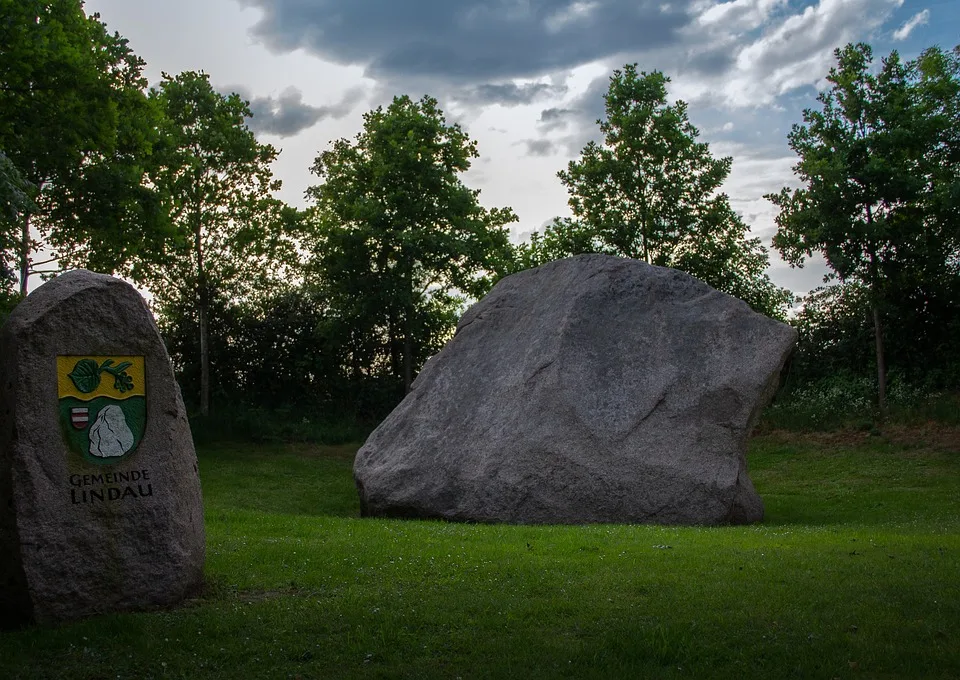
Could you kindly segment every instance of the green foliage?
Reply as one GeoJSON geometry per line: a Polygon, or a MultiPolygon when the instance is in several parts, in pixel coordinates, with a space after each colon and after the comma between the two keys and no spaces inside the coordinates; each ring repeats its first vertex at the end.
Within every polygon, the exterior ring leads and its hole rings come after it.
{"type": "MultiPolygon", "coordinates": [[[[323,293],[303,285],[272,289],[241,306],[214,289],[208,310],[210,327],[217,330],[209,337],[210,373],[213,401],[218,405],[208,418],[197,418],[211,438],[217,431],[235,440],[244,431],[252,437],[269,439],[288,429],[294,440],[308,439],[315,430],[327,440],[325,430],[337,430],[336,422],[358,423],[361,429],[382,419],[403,396],[386,376],[355,376],[347,371],[350,347],[342,343],[342,321],[331,311],[323,293]],[[269,419],[271,413],[285,423],[256,422],[263,414],[269,419]],[[245,411],[250,410],[250,422],[243,423],[245,411]]],[[[197,410],[200,388],[199,327],[194,300],[185,300],[182,307],[168,308],[161,320],[161,328],[189,409],[197,410]]]]}
{"type": "Polygon", "coordinates": [[[18,299],[13,293],[16,276],[12,263],[16,262],[19,241],[17,231],[22,216],[37,209],[30,196],[36,189],[25,180],[20,172],[0,148],[0,324],[5,319],[18,299]]]}
{"type": "MultiPolygon", "coordinates": [[[[42,246],[51,250],[62,266],[84,266],[104,272],[122,271],[130,260],[161,249],[164,238],[163,215],[154,189],[144,182],[151,150],[157,136],[157,115],[142,92],[147,82],[141,76],[142,63],[119,34],[109,34],[97,15],[86,17],[81,0],[0,0],[0,55],[0,146],[25,181],[33,205],[20,207],[13,224],[21,291],[25,293],[27,277],[48,261],[36,262],[33,253],[42,246]]],[[[5,244],[5,254],[9,261],[10,245],[5,244]]]]}
{"type": "MultiPolygon", "coordinates": [[[[845,372],[833,376],[803,382],[785,390],[765,412],[760,425],[761,429],[782,429],[796,431],[829,431],[841,429],[874,430],[878,417],[874,396],[876,389],[875,379],[845,372]]],[[[893,379],[888,392],[889,412],[886,419],[889,424],[909,424],[932,421],[952,425],[960,424],[960,400],[955,394],[938,392],[927,387],[912,385],[900,379],[893,379]]]]}
{"type": "MultiPolygon", "coordinates": [[[[36,188],[23,178],[22,174],[4,152],[0,148],[0,224],[17,223],[21,214],[37,209],[30,197],[30,195],[36,188]]],[[[5,240],[2,245],[5,251],[11,247],[9,241],[5,240]]],[[[3,238],[7,237],[6,231],[3,238]]]]}
{"type": "Polygon", "coordinates": [[[575,219],[558,220],[520,249],[519,266],[532,266],[560,257],[587,252],[604,252],[686,271],[722,291],[744,299],[761,313],[783,318],[792,299],[789,292],[774,285],[765,272],[769,259],[759,240],[745,238],[749,228],[731,208],[727,195],[718,192],[730,172],[732,158],[713,158],[706,143],[696,142],[699,132],[687,119],[687,105],[681,101],[669,106],[666,88],[669,79],[658,71],[638,74],[635,63],[614,72],[606,98],[606,119],[599,121],[604,143],[589,142],[578,160],[569,162],[567,170],[557,173],[570,192],[570,203],[575,219]]]}
{"type": "Polygon", "coordinates": [[[352,420],[340,414],[339,408],[332,413],[322,408],[309,408],[303,401],[296,405],[272,405],[265,403],[237,402],[220,405],[213,414],[205,417],[197,414],[190,418],[191,433],[197,445],[233,443],[238,444],[261,443],[303,443],[329,445],[357,444],[364,441],[377,424],[373,421],[352,420]]]}
{"type": "Polygon", "coordinates": [[[4,152],[0,148],[0,291],[5,295],[9,295],[12,290],[16,277],[12,264],[16,261],[18,242],[17,228],[23,215],[36,210],[36,205],[30,197],[35,191],[35,187],[25,180],[20,172],[4,152]]]}
{"type": "MultiPolygon", "coordinates": [[[[805,297],[803,306],[791,322],[799,332],[798,347],[791,364],[791,381],[794,385],[817,381],[841,373],[867,378],[873,370],[873,330],[870,290],[858,281],[818,288],[805,297]]],[[[885,306],[881,319],[887,331],[888,367],[891,374],[911,384],[924,385],[933,390],[956,389],[960,384],[960,358],[952,349],[960,329],[960,290],[944,287],[937,290],[902,290],[900,295],[885,306]]]]}
{"type": "Polygon", "coordinates": [[[894,285],[907,275],[923,279],[956,265],[960,224],[944,215],[950,197],[958,191],[960,172],[951,166],[960,150],[956,127],[960,119],[960,53],[945,54],[938,48],[929,49],[917,60],[903,65],[895,51],[884,60],[879,75],[871,74],[872,50],[862,43],[836,50],[838,64],[826,77],[832,87],[819,95],[823,110],[804,110],[804,125],[795,125],[788,140],[801,159],[794,169],[806,187],[767,196],[781,209],[774,244],[789,262],[799,265],[814,252],[821,252],[840,280],[862,280],[881,300],[889,279],[894,285]]]}
{"type": "Polygon", "coordinates": [[[597,243],[595,230],[581,220],[557,217],[541,231],[532,233],[529,240],[516,247],[516,270],[518,271],[536,267],[551,261],[581,254],[603,252],[602,245],[597,243]]]}
{"type": "Polygon", "coordinates": [[[874,319],[880,409],[885,408],[884,319],[909,308],[905,300],[914,302],[913,315],[921,325],[930,326],[947,321],[932,315],[957,305],[960,277],[960,221],[956,218],[960,196],[960,49],[949,55],[938,48],[928,49],[916,60],[903,64],[895,51],[883,61],[879,74],[871,72],[872,52],[867,44],[849,45],[835,53],[839,64],[826,77],[831,86],[819,95],[822,110],[804,110],[804,125],[795,125],[788,138],[800,159],[794,169],[805,186],[766,196],[780,208],[774,244],[789,263],[799,266],[814,252],[821,253],[841,282],[859,282],[865,287],[874,319]]]}
{"type": "Polygon", "coordinates": [[[792,322],[799,335],[797,349],[791,361],[791,373],[797,377],[794,382],[813,381],[845,372],[867,378],[873,369],[873,362],[871,341],[873,333],[870,311],[869,289],[857,282],[815,289],[804,298],[803,305],[792,322]]]}
{"type": "Polygon", "coordinates": [[[0,327],[4,324],[10,314],[22,298],[19,294],[9,289],[0,287],[0,327]]]}
{"type": "Polygon", "coordinates": [[[163,144],[156,151],[158,161],[154,181],[163,197],[176,237],[164,253],[137,260],[131,275],[153,292],[158,311],[167,318],[167,326],[196,322],[199,349],[189,360],[200,366],[199,407],[203,415],[209,412],[210,380],[211,309],[217,296],[226,305],[241,305],[290,273],[280,263],[297,263],[291,235],[297,228],[299,215],[270,195],[281,187],[269,168],[279,152],[270,145],[260,144],[244,122],[251,114],[248,104],[236,94],[226,96],[214,90],[206,73],[186,72],[174,77],[165,74],[158,88],[150,91],[150,100],[164,113],[163,144]]]}
{"type": "Polygon", "coordinates": [[[162,144],[157,150],[158,166],[154,180],[162,192],[166,210],[171,214],[178,237],[162,261],[141,261],[133,272],[135,277],[157,288],[154,295],[163,295],[172,290],[179,294],[193,295],[205,276],[230,289],[231,296],[239,300],[249,297],[271,257],[290,254],[289,232],[295,227],[296,215],[270,196],[280,188],[280,181],[273,178],[270,166],[279,153],[272,145],[260,144],[245,123],[251,115],[249,105],[236,94],[224,95],[214,90],[206,73],[186,72],[175,76],[165,75],[157,88],[150,91],[150,98],[165,115],[162,144]]]}
{"type": "Polygon", "coordinates": [[[466,187],[459,178],[478,154],[475,144],[458,125],[448,125],[435,99],[427,96],[416,102],[405,96],[397,97],[386,110],[381,107],[364,115],[364,128],[353,143],[343,138],[318,155],[312,169],[322,182],[306,190],[314,201],[311,279],[324,290],[331,310],[328,327],[338,336],[345,371],[357,379],[387,373],[408,389],[416,370],[449,338],[464,295],[479,297],[510,267],[513,258],[505,225],[517,219],[509,208],[484,209],[478,201],[479,192],[466,187]]]}

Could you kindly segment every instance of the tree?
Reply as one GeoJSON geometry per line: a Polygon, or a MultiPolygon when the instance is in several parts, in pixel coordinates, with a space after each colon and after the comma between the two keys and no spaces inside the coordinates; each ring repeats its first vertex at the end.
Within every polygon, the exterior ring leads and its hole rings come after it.
{"type": "Polygon", "coordinates": [[[306,191],[315,202],[316,240],[312,247],[315,272],[341,318],[354,349],[351,359],[355,373],[381,364],[409,390],[414,373],[451,330],[460,294],[478,297],[488,290],[495,276],[508,270],[512,255],[505,225],[517,219],[510,208],[483,209],[478,200],[479,191],[468,189],[459,178],[478,154],[476,146],[457,124],[448,125],[435,99],[427,96],[416,102],[405,96],[395,98],[386,111],[381,107],[364,115],[364,128],[353,143],[343,138],[318,155],[312,169],[322,182],[306,191]]]}
{"type": "Polygon", "coordinates": [[[61,265],[80,265],[111,273],[121,270],[132,257],[161,249],[164,233],[159,200],[144,178],[152,144],[156,138],[156,116],[144,93],[146,83],[141,74],[143,64],[119,34],[110,35],[98,15],[85,16],[82,0],[0,0],[0,103],[0,146],[27,184],[33,204],[16,215],[17,248],[16,259],[21,293],[25,295],[29,277],[41,266],[58,260],[61,265]],[[47,248],[49,259],[36,262],[36,251],[47,248]]]}
{"type": "Polygon", "coordinates": [[[923,289],[934,296],[957,288],[952,282],[960,275],[960,137],[960,52],[949,55],[934,47],[917,60],[904,64],[896,52],[884,59],[879,74],[871,73],[872,49],[861,42],[836,50],[837,64],[826,77],[831,86],[819,95],[821,110],[806,109],[803,114],[804,125],[795,125],[787,138],[800,159],[794,170],[805,186],[792,191],[787,188],[766,197],[780,208],[774,244],[792,265],[799,266],[816,251],[822,253],[835,276],[843,283],[860,282],[868,291],[876,363],[878,404],[882,421],[886,410],[886,367],[883,317],[899,299],[923,289]]]}
{"type": "Polygon", "coordinates": [[[543,231],[533,232],[527,242],[519,244],[516,249],[516,257],[515,270],[519,271],[539,266],[551,261],[580,254],[593,253],[602,251],[602,245],[597,242],[595,230],[581,220],[557,217],[544,227],[543,231]]]}
{"type": "Polygon", "coordinates": [[[687,106],[682,100],[668,106],[666,87],[669,79],[660,72],[638,73],[634,63],[614,72],[605,99],[606,119],[597,121],[604,138],[602,144],[591,141],[559,176],[568,189],[574,219],[557,221],[521,252],[521,259],[533,261],[586,252],[605,252],[685,271],[726,292],[746,300],[757,310],[782,318],[793,296],[773,284],[765,273],[768,262],[766,252],[758,239],[746,239],[748,227],[732,209],[725,194],[717,193],[729,174],[732,158],[713,158],[706,143],[696,142],[699,132],[687,119],[687,106]]]}
{"type": "Polygon", "coordinates": [[[289,235],[296,225],[297,213],[270,195],[281,187],[269,167],[278,154],[274,147],[259,143],[244,122],[251,114],[248,104],[236,94],[225,96],[214,90],[206,73],[186,72],[174,77],[165,74],[158,88],[151,91],[150,96],[164,114],[163,146],[158,148],[158,168],[154,177],[177,235],[163,259],[147,258],[137,262],[131,275],[148,286],[161,310],[179,310],[178,317],[194,321],[199,339],[200,413],[207,416],[210,409],[210,312],[215,303],[219,308],[244,299],[265,286],[272,277],[284,275],[276,264],[279,253],[291,255],[289,235]]]}
{"type": "Polygon", "coordinates": [[[0,245],[3,255],[1,264],[2,268],[3,290],[7,290],[15,277],[7,264],[15,259],[10,255],[16,252],[17,238],[15,229],[23,215],[37,209],[35,204],[29,196],[35,189],[23,176],[4,152],[0,149],[0,229],[0,245]]]}
{"type": "Polygon", "coordinates": [[[36,209],[35,205],[29,196],[33,188],[23,177],[6,155],[0,149],[0,254],[0,318],[0,325],[4,322],[6,317],[21,297],[15,293],[13,287],[16,280],[15,271],[7,264],[14,261],[18,243],[16,233],[16,226],[23,214],[36,209]]]}
{"type": "MultiPolygon", "coordinates": [[[[835,378],[842,375],[869,379],[873,368],[874,332],[871,316],[871,290],[861,282],[854,280],[818,288],[805,296],[802,306],[792,322],[799,332],[797,351],[791,362],[791,381],[797,385],[835,378]]],[[[903,383],[935,390],[956,388],[960,383],[960,359],[953,350],[960,327],[960,278],[951,290],[899,289],[896,298],[887,301],[887,313],[884,318],[885,348],[890,359],[887,372],[892,381],[897,378],[903,383]]]]}

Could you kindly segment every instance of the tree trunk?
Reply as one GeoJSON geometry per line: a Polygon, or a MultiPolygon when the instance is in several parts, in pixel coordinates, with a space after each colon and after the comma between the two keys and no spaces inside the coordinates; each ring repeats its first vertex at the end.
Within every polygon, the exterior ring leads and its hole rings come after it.
{"type": "Polygon", "coordinates": [[[409,322],[406,326],[404,341],[404,376],[405,394],[410,393],[412,382],[412,342],[409,330],[409,322]]]}
{"type": "Polygon", "coordinates": [[[390,363],[390,369],[393,376],[398,379],[401,377],[402,352],[400,340],[398,337],[398,326],[396,317],[391,305],[391,310],[388,316],[388,348],[390,363]]]}
{"type": "Polygon", "coordinates": [[[28,280],[30,272],[30,214],[27,213],[23,215],[19,258],[20,262],[20,292],[23,297],[27,295],[28,280]]]}
{"type": "Polygon", "coordinates": [[[404,393],[409,394],[412,383],[412,353],[411,320],[413,305],[414,294],[412,276],[412,265],[408,265],[406,275],[406,288],[405,292],[406,298],[403,316],[403,359],[404,393]]]}
{"type": "Polygon", "coordinates": [[[203,417],[209,415],[210,387],[209,362],[208,308],[206,302],[206,285],[201,285],[199,305],[200,347],[201,363],[200,394],[200,412],[203,417]]]}
{"type": "Polygon", "coordinates": [[[881,426],[885,421],[887,413],[886,392],[886,371],[884,355],[882,326],[880,316],[879,304],[875,299],[872,304],[872,311],[875,334],[876,356],[878,387],[878,399],[879,417],[881,426]]]}
{"type": "Polygon", "coordinates": [[[350,337],[350,356],[351,374],[354,381],[359,382],[362,376],[362,368],[358,348],[362,341],[362,335],[353,331],[349,331],[350,337]]]}
{"type": "Polygon", "coordinates": [[[197,257],[198,291],[198,308],[200,339],[200,412],[203,417],[209,415],[210,405],[209,327],[209,293],[203,257],[202,237],[199,212],[198,212],[194,231],[195,247],[197,257]]]}
{"type": "MultiPolygon", "coordinates": [[[[871,307],[875,333],[876,359],[878,383],[878,399],[879,423],[881,427],[885,421],[887,412],[886,395],[886,371],[883,347],[883,340],[882,325],[880,317],[880,273],[875,245],[871,244],[869,248],[869,260],[871,307]]],[[[866,209],[867,224],[872,237],[873,231],[873,219],[871,207],[867,204],[866,209]]]]}

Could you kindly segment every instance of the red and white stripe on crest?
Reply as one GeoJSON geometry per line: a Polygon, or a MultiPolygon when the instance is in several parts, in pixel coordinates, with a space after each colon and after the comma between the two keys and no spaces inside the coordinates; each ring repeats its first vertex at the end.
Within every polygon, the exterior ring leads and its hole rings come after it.
{"type": "Polygon", "coordinates": [[[79,429],[83,429],[88,425],[89,419],[89,409],[85,407],[76,407],[71,409],[71,422],[74,428],[79,429]]]}

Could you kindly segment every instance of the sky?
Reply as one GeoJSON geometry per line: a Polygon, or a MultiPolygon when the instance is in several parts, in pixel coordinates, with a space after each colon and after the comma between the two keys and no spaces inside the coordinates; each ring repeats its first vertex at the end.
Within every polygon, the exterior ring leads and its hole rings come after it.
{"type": "MultiPolygon", "coordinates": [[[[556,176],[590,139],[600,139],[597,119],[603,116],[603,97],[613,70],[631,62],[647,73],[658,69],[670,78],[669,97],[689,104],[689,117],[715,156],[732,156],[733,170],[723,189],[752,230],[768,247],[775,230],[775,209],[762,195],[797,184],[791,169],[797,160],[786,140],[792,125],[802,122],[802,109],[814,107],[837,48],[859,40],[872,45],[876,62],[895,49],[907,60],[934,44],[949,50],[960,42],[960,2],[950,0],[696,0],[250,0],[87,0],[84,8],[130,41],[130,47],[148,63],[144,74],[155,84],[166,74],[203,69],[219,91],[241,93],[255,114],[249,124],[260,140],[282,149],[273,171],[284,184],[278,196],[298,208],[307,205],[303,191],[317,180],[309,171],[315,157],[339,138],[353,139],[362,128],[364,113],[406,93],[416,100],[426,93],[438,99],[449,123],[458,122],[478,144],[480,156],[463,179],[487,208],[511,206],[520,218],[511,227],[514,241],[522,241],[555,217],[569,215],[566,189],[556,176]]],[[[802,269],[791,269],[772,251],[770,275],[775,282],[801,294],[821,285],[826,267],[816,258],[802,269]]]]}

